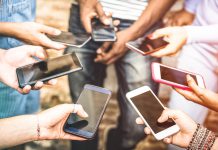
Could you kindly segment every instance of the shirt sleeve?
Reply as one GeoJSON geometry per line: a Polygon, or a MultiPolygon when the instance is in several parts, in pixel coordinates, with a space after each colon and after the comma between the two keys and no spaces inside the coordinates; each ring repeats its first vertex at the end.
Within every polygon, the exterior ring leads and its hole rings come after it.
{"type": "Polygon", "coordinates": [[[205,43],[214,44],[218,44],[218,24],[213,24],[215,25],[201,26],[184,26],[183,28],[187,31],[188,37],[186,44],[187,42],[187,44],[192,43],[205,43]]]}
{"type": "Polygon", "coordinates": [[[185,10],[193,14],[195,14],[197,6],[202,0],[185,0],[184,5],[185,10]]]}

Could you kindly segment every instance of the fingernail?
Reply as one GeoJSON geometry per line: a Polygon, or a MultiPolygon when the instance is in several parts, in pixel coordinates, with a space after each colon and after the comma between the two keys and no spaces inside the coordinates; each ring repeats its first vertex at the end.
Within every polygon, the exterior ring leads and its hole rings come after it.
{"type": "Polygon", "coordinates": [[[99,49],[96,51],[98,54],[102,53],[102,51],[103,50],[99,49]]]}
{"type": "Polygon", "coordinates": [[[111,23],[110,19],[104,19],[104,24],[109,25],[111,23]]]}
{"type": "Polygon", "coordinates": [[[188,74],[187,76],[187,80],[191,80],[191,76],[188,74]]]}
{"type": "Polygon", "coordinates": [[[84,110],[83,115],[84,117],[88,117],[88,115],[84,110]]]}
{"type": "Polygon", "coordinates": [[[55,31],[54,29],[54,34],[56,35],[60,35],[61,33],[61,31],[56,29],[55,31]]]}

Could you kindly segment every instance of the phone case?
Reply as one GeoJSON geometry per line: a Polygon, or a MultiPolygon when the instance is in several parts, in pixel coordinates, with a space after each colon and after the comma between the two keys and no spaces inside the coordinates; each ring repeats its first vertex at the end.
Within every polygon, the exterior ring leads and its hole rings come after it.
{"type": "MultiPolygon", "coordinates": [[[[151,65],[152,75],[152,79],[156,82],[168,85],[173,87],[182,89],[183,90],[192,91],[190,87],[179,84],[174,83],[166,80],[158,79],[155,77],[154,66],[154,64],[158,64],[162,65],[159,63],[153,62],[151,65]]],[[[201,75],[190,72],[185,70],[179,69],[180,70],[184,72],[185,72],[189,73],[193,75],[197,75],[201,76],[201,75]]],[[[205,83],[203,79],[204,85],[205,87],[205,83]]]]}

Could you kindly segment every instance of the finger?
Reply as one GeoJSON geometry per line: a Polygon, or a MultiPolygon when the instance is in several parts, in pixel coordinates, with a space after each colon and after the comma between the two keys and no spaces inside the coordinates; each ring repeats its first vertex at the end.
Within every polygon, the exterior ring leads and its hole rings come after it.
{"type": "Polygon", "coordinates": [[[88,14],[83,14],[81,15],[81,19],[83,26],[85,29],[87,33],[91,33],[92,29],[91,24],[92,17],[93,19],[97,14],[94,12],[91,13],[87,15],[88,14]]]}
{"type": "Polygon", "coordinates": [[[167,27],[165,28],[159,29],[153,32],[151,38],[154,39],[161,37],[170,35],[172,30],[172,28],[171,27],[167,27]]]}
{"type": "Polygon", "coordinates": [[[100,54],[107,51],[112,43],[113,42],[105,42],[100,46],[102,47],[98,48],[96,52],[99,54],[100,54]]]}
{"type": "Polygon", "coordinates": [[[47,58],[47,54],[43,48],[39,46],[28,46],[30,47],[26,49],[28,56],[34,57],[38,57],[36,58],[42,59],[42,60],[47,58]]]}
{"type": "Polygon", "coordinates": [[[42,46],[53,49],[62,50],[66,48],[66,46],[60,43],[50,40],[46,35],[41,35],[40,33],[39,38],[42,46]]]}
{"type": "Polygon", "coordinates": [[[16,90],[22,94],[28,94],[31,90],[31,86],[29,85],[27,85],[22,89],[19,88],[16,90]]]}
{"type": "Polygon", "coordinates": [[[47,84],[50,85],[56,85],[57,83],[57,79],[52,79],[48,81],[47,84]]]}
{"type": "Polygon", "coordinates": [[[87,139],[76,136],[70,134],[66,134],[63,138],[60,138],[66,140],[71,140],[82,141],[87,140],[87,139]]]}
{"type": "Polygon", "coordinates": [[[149,135],[150,133],[151,135],[151,131],[150,128],[146,127],[145,126],[144,131],[145,133],[149,135]]]}
{"type": "Polygon", "coordinates": [[[110,25],[111,21],[109,18],[110,18],[110,16],[106,16],[106,15],[100,2],[98,2],[96,6],[96,10],[99,18],[103,24],[108,25],[110,25]]]}
{"type": "Polygon", "coordinates": [[[160,117],[158,118],[158,122],[161,123],[165,122],[170,118],[176,120],[177,119],[179,115],[178,111],[167,109],[165,109],[162,113],[160,117]]]}
{"type": "Polygon", "coordinates": [[[113,57],[115,57],[114,52],[111,50],[103,56],[102,55],[101,59],[97,59],[96,62],[106,63],[107,61],[113,57]]]}
{"type": "Polygon", "coordinates": [[[38,90],[42,88],[43,86],[43,82],[41,81],[37,81],[37,82],[34,86],[34,90],[38,90]]]}
{"type": "Polygon", "coordinates": [[[188,85],[200,98],[203,97],[204,99],[204,92],[205,94],[204,89],[201,88],[197,86],[197,85],[194,79],[189,75],[186,76],[188,85]]]}
{"type": "Polygon", "coordinates": [[[139,124],[144,124],[143,120],[139,117],[137,118],[136,119],[136,123],[139,124]]]}
{"type": "Polygon", "coordinates": [[[160,58],[160,57],[172,55],[176,54],[177,50],[176,52],[177,48],[176,45],[169,43],[171,44],[169,44],[164,48],[157,51],[151,54],[151,56],[160,58]]]}
{"type": "Polygon", "coordinates": [[[113,21],[113,25],[116,26],[118,26],[120,24],[120,20],[117,20],[117,19],[113,21]]]}
{"type": "Polygon", "coordinates": [[[88,117],[88,115],[84,110],[82,106],[83,105],[78,104],[74,104],[74,106],[72,112],[77,114],[81,117],[88,117]]]}
{"type": "Polygon", "coordinates": [[[53,35],[60,35],[61,33],[62,32],[58,29],[44,25],[41,25],[40,27],[40,31],[46,34],[53,35]]]}
{"type": "Polygon", "coordinates": [[[168,144],[171,144],[172,142],[172,136],[169,137],[165,138],[164,137],[163,141],[168,144]]]}
{"type": "Polygon", "coordinates": [[[105,63],[105,64],[109,65],[113,63],[117,60],[123,55],[120,54],[118,55],[117,55],[108,59],[105,63]]]}

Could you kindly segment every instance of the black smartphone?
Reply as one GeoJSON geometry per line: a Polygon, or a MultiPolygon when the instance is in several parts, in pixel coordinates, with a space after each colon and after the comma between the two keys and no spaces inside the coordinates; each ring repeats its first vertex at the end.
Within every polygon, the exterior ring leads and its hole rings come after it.
{"type": "Polygon", "coordinates": [[[60,35],[55,36],[51,35],[47,35],[51,40],[57,42],[61,43],[65,45],[77,47],[81,48],[83,46],[91,39],[91,36],[89,34],[85,33],[74,33],[62,31],[60,35]]]}
{"type": "Polygon", "coordinates": [[[55,78],[65,75],[69,74],[76,71],[82,70],[83,67],[82,66],[78,58],[75,53],[71,53],[62,56],[50,59],[44,61],[40,61],[35,63],[20,67],[16,69],[17,76],[20,88],[21,87],[22,88],[27,85],[32,85],[36,84],[37,81],[41,81],[44,82],[49,80],[55,78]]]}
{"type": "Polygon", "coordinates": [[[115,29],[112,22],[112,18],[111,20],[111,24],[109,25],[104,25],[99,19],[95,18],[93,18],[91,22],[92,28],[92,39],[97,42],[111,41],[113,41],[111,42],[116,41],[116,36],[115,29]]]}
{"type": "Polygon", "coordinates": [[[75,113],[71,113],[68,118],[64,125],[63,130],[68,133],[76,135],[87,139],[91,139],[94,137],[99,125],[104,113],[109,100],[111,96],[111,91],[107,90],[107,89],[87,84],[86,84],[78,99],[77,103],[82,105],[84,109],[88,114],[88,118],[81,118],[77,115],[75,113]]]}
{"type": "Polygon", "coordinates": [[[169,44],[167,41],[165,41],[163,37],[162,37],[155,39],[151,39],[148,37],[146,37],[142,42],[142,44],[138,47],[140,48],[137,48],[134,46],[133,45],[131,42],[127,43],[126,42],[126,46],[130,49],[139,53],[143,55],[147,55],[157,51],[165,47],[169,44]]]}

